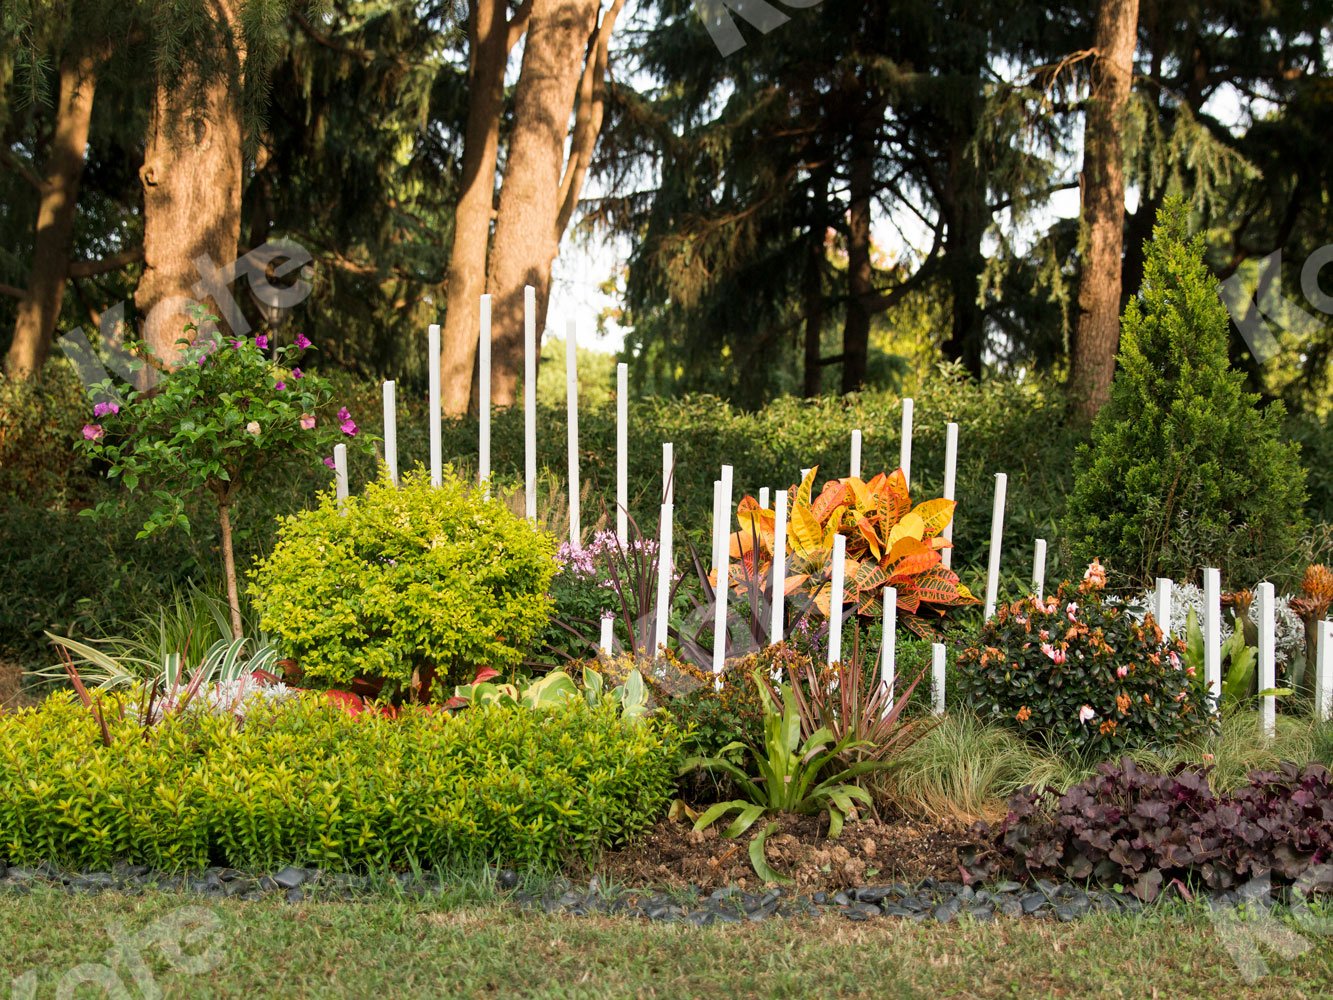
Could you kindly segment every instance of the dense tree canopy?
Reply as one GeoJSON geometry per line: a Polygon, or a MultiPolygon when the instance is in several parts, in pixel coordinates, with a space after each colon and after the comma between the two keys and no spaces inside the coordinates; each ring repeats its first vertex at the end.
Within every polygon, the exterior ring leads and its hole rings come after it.
{"type": "Polygon", "coordinates": [[[1151,221],[1167,196],[1183,193],[1208,241],[1210,267],[1239,298],[1230,351],[1257,390],[1299,409],[1328,410],[1333,344],[1327,297],[1302,289],[1302,264],[1326,242],[1333,202],[1333,157],[1322,133],[1333,109],[1333,0],[1210,1],[1187,5],[1140,0],[1128,99],[1108,116],[1096,117],[1098,1],[793,5],[764,31],[728,7],[708,26],[689,0],[657,0],[629,8],[586,0],[134,0],[14,0],[0,14],[0,340],[11,376],[31,372],[61,333],[119,319],[142,331],[157,303],[186,287],[197,256],[291,240],[309,252],[310,297],[285,310],[237,294],[250,323],[295,324],[320,340],[327,361],[362,373],[420,377],[424,325],[445,320],[451,409],[466,404],[476,336],[475,295],[496,294],[498,392],[513,396],[517,287],[537,284],[544,314],[553,251],[572,222],[630,248],[618,281],[627,355],[643,388],[669,392],[708,389],[753,406],[779,392],[849,391],[954,359],[975,375],[1032,368],[1066,372],[1090,275],[1123,304],[1139,287],[1151,221]],[[1087,272],[1092,233],[1116,227],[1116,196],[1102,229],[1066,211],[1075,190],[1099,184],[1093,138],[1114,133],[1127,192],[1119,282],[1104,263],[1087,272]],[[232,149],[216,184],[184,159],[200,147],[232,149]],[[713,35],[728,16],[736,31],[724,56],[713,35]],[[236,195],[191,201],[233,179],[236,195]],[[1264,312],[1277,339],[1256,345],[1264,312]]]}

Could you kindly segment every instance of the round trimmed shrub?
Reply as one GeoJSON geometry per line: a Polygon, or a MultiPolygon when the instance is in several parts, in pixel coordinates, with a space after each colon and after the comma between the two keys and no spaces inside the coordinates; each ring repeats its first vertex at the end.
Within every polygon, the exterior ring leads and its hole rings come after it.
{"type": "Polygon", "coordinates": [[[958,692],[980,717],[997,720],[1055,748],[1071,745],[1103,755],[1145,745],[1169,745],[1201,734],[1212,726],[1203,679],[1185,664],[1184,641],[1166,639],[1150,615],[1140,623],[1122,605],[1105,602],[1099,589],[1087,581],[1077,587],[1067,582],[1042,601],[1032,597],[1001,607],[982,629],[977,645],[962,652],[957,662],[958,692]]]}
{"type": "Polygon", "coordinates": [[[341,688],[358,678],[383,680],[386,693],[406,690],[434,669],[433,695],[445,697],[454,684],[468,682],[482,665],[504,670],[517,666],[550,615],[548,590],[555,567],[556,540],[511,512],[503,503],[488,500],[448,469],[441,486],[433,488],[424,470],[406,474],[399,489],[384,479],[369,484],[364,494],[348,498],[341,507],[331,493],[323,495],[318,507],[282,519],[274,549],[252,572],[248,589],[260,617],[260,628],[273,635],[282,652],[296,660],[305,678],[341,688]]]}

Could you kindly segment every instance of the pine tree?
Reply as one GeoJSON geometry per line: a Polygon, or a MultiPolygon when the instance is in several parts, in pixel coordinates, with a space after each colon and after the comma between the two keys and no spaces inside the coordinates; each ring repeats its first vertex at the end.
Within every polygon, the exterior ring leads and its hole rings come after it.
{"type": "Polygon", "coordinates": [[[1280,440],[1284,411],[1280,403],[1257,409],[1258,396],[1244,391],[1244,375],[1229,367],[1227,314],[1218,294],[1218,283],[1204,264],[1202,236],[1189,237],[1186,204],[1176,197],[1164,203],[1146,253],[1144,284],[1137,299],[1130,299],[1123,316],[1118,366],[1109,401],[1095,420],[1092,443],[1078,451],[1075,487],[1066,517],[1065,534],[1079,558],[1102,557],[1114,571],[1140,584],[1159,576],[1188,580],[1203,566],[1216,566],[1237,586],[1249,585],[1288,556],[1304,524],[1305,472],[1299,461],[1299,446],[1280,440]]]}

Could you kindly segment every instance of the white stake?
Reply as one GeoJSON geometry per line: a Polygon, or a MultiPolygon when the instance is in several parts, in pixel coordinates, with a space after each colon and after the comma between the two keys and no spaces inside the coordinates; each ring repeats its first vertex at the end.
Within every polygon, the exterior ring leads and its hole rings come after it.
{"type": "Polygon", "coordinates": [[[758,502],[761,509],[767,510],[769,506],[770,494],[770,488],[765,486],[760,488],[758,502]]]}
{"type": "Polygon", "coordinates": [[[1333,719],[1333,620],[1326,620],[1318,625],[1318,631],[1315,704],[1316,708],[1316,718],[1325,722],[1333,719]]]}
{"type": "Polygon", "coordinates": [[[1040,601],[1044,595],[1044,584],[1046,568],[1047,550],[1047,541],[1040,538],[1035,541],[1032,577],[1034,589],[1034,596],[1040,601]]]}
{"type": "Polygon", "coordinates": [[[334,446],[335,486],[336,497],[340,508],[349,495],[347,455],[346,444],[340,443],[334,446]]]}
{"type": "Polygon", "coordinates": [[[718,677],[717,684],[721,683],[720,675],[724,669],[728,634],[727,623],[727,609],[729,593],[729,541],[731,521],[731,501],[733,482],[733,467],[724,464],[721,469],[722,476],[718,486],[718,519],[715,525],[715,537],[718,541],[718,553],[716,562],[717,584],[715,591],[715,609],[713,671],[718,677]]]}
{"type": "Polygon", "coordinates": [[[674,505],[674,466],[673,443],[667,442],[662,445],[663,458],[662,473],[663,487],[662,502],[668,505],[674,505]]]}
{"type": "Polygon", "coordinates": [[[834,536],[832,559],[829,616],[828,663],[831,665],[841,660],[842,625],[845,584],[845,553],[846,537],[840,533],[834,536]]]}
{"type": "Polygon", "coordinates": [[[383,382],[383,400],[384,452],[386,469],[391,481],[396,487],[399,483],[399,475],[396,436],[396,383],[392,380],[383,382]]]}
{"type": "Polygon", "coordinates": [[[883,613],[880,673],[881,683],[887,691],[889,696],[882,714],[886,717],[894,708],[894,690],[896,662],[896,587],[886,587],[883,592],[883,613]]]}
{"type": "MultiPolygon", "coordinates": [[[[944,499],[954,500],[956,488],[956,469],[958,442],[958,424],[951,422],[946,425],[946,450],[943,492],[944,499]]],[[[945,568],[951,568],[952,548],[945,548],[942,552],[942,563],[945,568]]],[[[954,520],[951,518],[950,522],[944,527],[943,536],[946,541],[952,541],[954,520]]]]}
{"type": "Polygon", "coordinates": [[[994,615],[997,601],[1007,483],[1007,476],[1003,472],[995,475],[995,491],[994,498],[984,616],[988,620],[994,615]]]}
{"type": "Polygon", "coordinates": [[[538,347],[536,329],[535,289],[529,285],[524,290],[525,360],[524,389],[525,415],[525,508],[527,519],[535,522],[537,515],[536,488],[537,482],[536,425],[536,394],[538,347]]]}
{"type": "Polygon", "coordinates": [[[720,479],[713,482],[713,498],[710,566],[716,570],[720,558],[721,538],[724,530],[721,495],[722,483],[720,479]]]}
{"type": "Polygon", "coordinates": [[[853,429],[851,439],[851,449],[850,476],[856,478],[861,478],[862,436],[862,432],[858,429],[853,429]]]}
{"type": "Polygon", "coordinates": [[[910,397],[902,399],[903,406],[901,422],[900,463],[905,483],[910,490],[914,400],[910,397]]]}
{"type": "Polygon", "coordinates": [[[570,544],[575,549],[581,549],[580,488],[578,441],[578,385],[576,351],[577,327],[574,318],[567,321],[566,354],[566,376],[568,443],[569,535],[570,544]]]}
{"type": "Polygon", "coordinates": [[[660,508],[659,531],[657,596],[653,656],[668,643],[669,612],[674,559],[673,554],[673,507],[669,504],[662,504],[660,508]]]}
{"type": "Polygon", "coordinates": [[[604,655],[609,656],[613,655],[613,640],[614,618],[608,615],[602,618],[600,623],[601,627],[599,644],[600,650],[604,655]]]}
{"type": "MultiPolygon", "coordinates": [[[[1258,684],[1261,692],[1276,688],[1275,593],[1273,584],[1268,581],[1258,585],[1257,599],[1259,612],[1258,633],[1259,650],[1258,663],[1259,677],[1258,684]]],[[[1275,695],[1269,694],[1261,698],[1261,732],[1266,739],[1273,739],[1276,730],[1275,711],[1275,695]]]]}
{"type": "Polygon", "coordinates": [[[479,480],[485,487],[485,495],[489,498],[489,482],[491,471],[491,295],[483,294],[480,300],[479,345],[479,457],[478,469],[479,480]]]}
{"type": "Polygon", "coordinates": [[[1168,578],[1157,578],[1156,582],[1153,609],[1154,618],[1162,632],[1164,640],[1169,640],[1171,632],[1171,625],[1170,616],[1172,581],[1168,578]]]}
{"type": "Polygon", "coordinates": [[[1221,692],[1221,656],[1222,650],[1221,627],[1221,582],[1220,571],[1215,568],[1208,568],[1203,571],[1204,587],[1204,619],[1203,623],[1205,674],[1207,688],[1214,701],[1214,708],[1220,708],[1221,692]]]}
{"type": "Polygon", "coordinates": [[[935,642],[932,646],[932,713],[940,717],[945,711],[946,653],[945,645],[935,642]]]}
{"type": "Polygon", "coordinates": [[[773,548],[770,642],[775,644],[783,641],[785,621],[785,596],[787,517],[788,498],[786,490],[778,490],[775,494],[775,532],[773,548]]]}
{"type": "Polygon", "coordinates": [[[802,468],[801,471],[801,482],[804,482],[805,479],[809,474],[811,470],[810,468],[802,468]]]}
{"type": "Polygon", "coordinates": [[[620,362],[617,366],[617,483],[616,492],[617,514],[617,536],[622,547],[628,545],[628,493],[627,470],[628,436],[628,365],[620,362]]]}
{"type": "Polygon", "coordinates": [[[437,486],[442,484],[441,395],[441,366],[440,325],[430,324],[428,331],[429,422],[430,461],[431,484],[437,486]]]}

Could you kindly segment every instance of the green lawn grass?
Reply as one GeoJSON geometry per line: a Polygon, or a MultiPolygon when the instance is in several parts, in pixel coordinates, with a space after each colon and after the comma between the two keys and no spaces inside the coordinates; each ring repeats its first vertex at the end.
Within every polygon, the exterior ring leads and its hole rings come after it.
{"type": "Polygon", "coordinates": [[[498,902],[376,896],[354,903],[214,902],[174,894],[72,896],[46,889],[21,898],[0,898],[0,997],[51,997],[76,965],[90,981],[119,976],[123,993],[104,984],[61,995],[140,997],[528,997],[1042,997],[1318,997],[1333,994],[1333,947],[1307,932],[1308,951],[1291,961],[1264,951],[1269,974],[1246,984],[1202,908],[1158,911],[1139,918],[1094,917],[1066,925],[1031,921],[944,925],[883,920],[854,925],[836,917],[698,929],[619,918],[547,917],[498,902]],[[171,958],[151,942],[175,916],[194,921],[164,934],[181,948],[171,958]],[[129,942],[108,962],[117,939],[129,942]]]}

